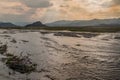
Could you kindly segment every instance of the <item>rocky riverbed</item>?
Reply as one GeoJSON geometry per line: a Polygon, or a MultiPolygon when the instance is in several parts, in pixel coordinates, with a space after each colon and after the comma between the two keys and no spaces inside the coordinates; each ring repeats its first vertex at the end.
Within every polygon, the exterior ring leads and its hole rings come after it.
{"type": "Polygon", "coordinates": [[[53,31],[33,30],[16,30],[12,29],[14,30],[0,30],[0,80],[120,80],[120,33],[101,33],[81,32],[59,31],[53,31]]]}

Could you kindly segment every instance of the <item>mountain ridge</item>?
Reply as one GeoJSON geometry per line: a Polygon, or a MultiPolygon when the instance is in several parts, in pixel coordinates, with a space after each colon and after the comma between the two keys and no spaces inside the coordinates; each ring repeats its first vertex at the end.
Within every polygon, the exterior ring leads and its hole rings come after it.
{"type": "Polygon", "coordinates": [[[9,22],[0,22],[0,27],[16,27],[18,26],[14,24],[9,22]]]}
{"type": "Polygon", "coordinates": [[[45,24],[48,26],[55,26],[59,27],[63,26],[68,27],[66,26],[72,27],[77,26],[75,27],[88,26],[97,26],[101,25],[102,27],[102,24],[107,25],[112,25],[110,24],[115,25],[117,25],[115,24],[120,25],[120,18],[116,18],[118,19],[100,19],[86,20],[77,20],[71,21],[67,20],[63,20],[50,23],[45,24]]]}
{"type": "Polygon", "coordinates": [[[43,24],[41,21],[37,21],[32,23],[29,23],[24,26],[17,25],[10,22],[0,22],[0,27],[6,27],[4,28],[9,27],[82,27],[87,26],[88,27],[92,26],[95,27],[93,26],[97,27],[98,25],[98,27],[103,26],[104,27],[108,26],[111,27],[109,26],[113,27],[116,26],[120,26],[120,18],[115,18],[111,19],[100,19],[86,20],[72,20],[74,21],[67,20],[63,20],[57,21],[50,23],[43,24]]]}
{"type": "Polygon", "coordinates": [[[31,24],[28,24],[24,27],[45,27],[47,25],[45,25],[41,22],[39,21],[37,21],[31,24]]]}

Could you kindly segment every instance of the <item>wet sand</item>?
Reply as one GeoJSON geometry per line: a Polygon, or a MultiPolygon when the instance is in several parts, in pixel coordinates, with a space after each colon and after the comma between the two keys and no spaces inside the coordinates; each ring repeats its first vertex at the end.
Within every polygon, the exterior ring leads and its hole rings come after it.
{"type": "Polygon", "coordinates": [[[5,65],[1,60],[1,59],[6,56],[0,55],[0,80],[120,80],[120,33],[99,33],[79,32],[59,31],[50,31],[30,30],[0,30],[0,45],[7,44],[8,48],[6,52],[19,56],[22,51],[23,55],[30,55],[31,60],[37,64],[37,70],[36,72],[32,72],[29,74],[22,74],[18,72],[12,70],[5,65]]]}

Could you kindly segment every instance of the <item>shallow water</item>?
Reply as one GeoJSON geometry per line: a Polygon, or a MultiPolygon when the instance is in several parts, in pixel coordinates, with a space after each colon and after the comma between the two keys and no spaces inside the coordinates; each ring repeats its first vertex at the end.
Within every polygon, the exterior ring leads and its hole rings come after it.
{"type": "MultiPolygon", "coordinates": [[[[8,53],[11,53],[15,55],[19,55],[22,51],[23,55],[27,55],[29,54],[32,61],[38,64],[37,68],[38,72],[33,72],[29,74],[20,74],[19,72],[15,72],[14,74],[9,75],[9,72],[13,72],[12,70],[7,67],[4,63],[0,62],[0,80],[50,80],[120,80],[120,39],[117,37],[120,37],[120,33],[92,33],[93,34],[97,34],[96,36],[88,37],[89,34],[91,35],[91,33],[81,33],[77,34],[77,38],[76,35],[73,31],[74,35],[70,36],[72,35],[67,36],[70,32],[67,32],[67,35],[64,36],[64,32],[60,31],[62,32],[59,33],[63,35],[53,35],[60,32],[39,31],[39,30],[34,31],[26,30],[0,30],[0,41],[1,45],[3,44],[7,44],[8,46],[8,53]],[[40,33],[42,32],[46,32],[46,34],[40,33]],[[15,41],[12,40],[14,39],[15,41]]],[[[5,57],[1,55],[0,54],[0,58],[5,57]]]]}

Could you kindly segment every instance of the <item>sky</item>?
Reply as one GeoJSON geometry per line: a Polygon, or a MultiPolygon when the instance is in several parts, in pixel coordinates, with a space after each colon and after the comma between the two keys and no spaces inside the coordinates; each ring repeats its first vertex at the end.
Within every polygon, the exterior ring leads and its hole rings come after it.
{"type": "Polygon", "coordinates": [[[98,19],[115,18],[120,18],[120,0],[0,0],[0,21],[5,22],[29,22],[40,21],[44,23],[48,23],[60,20],[83,20],[98,19]]]}

